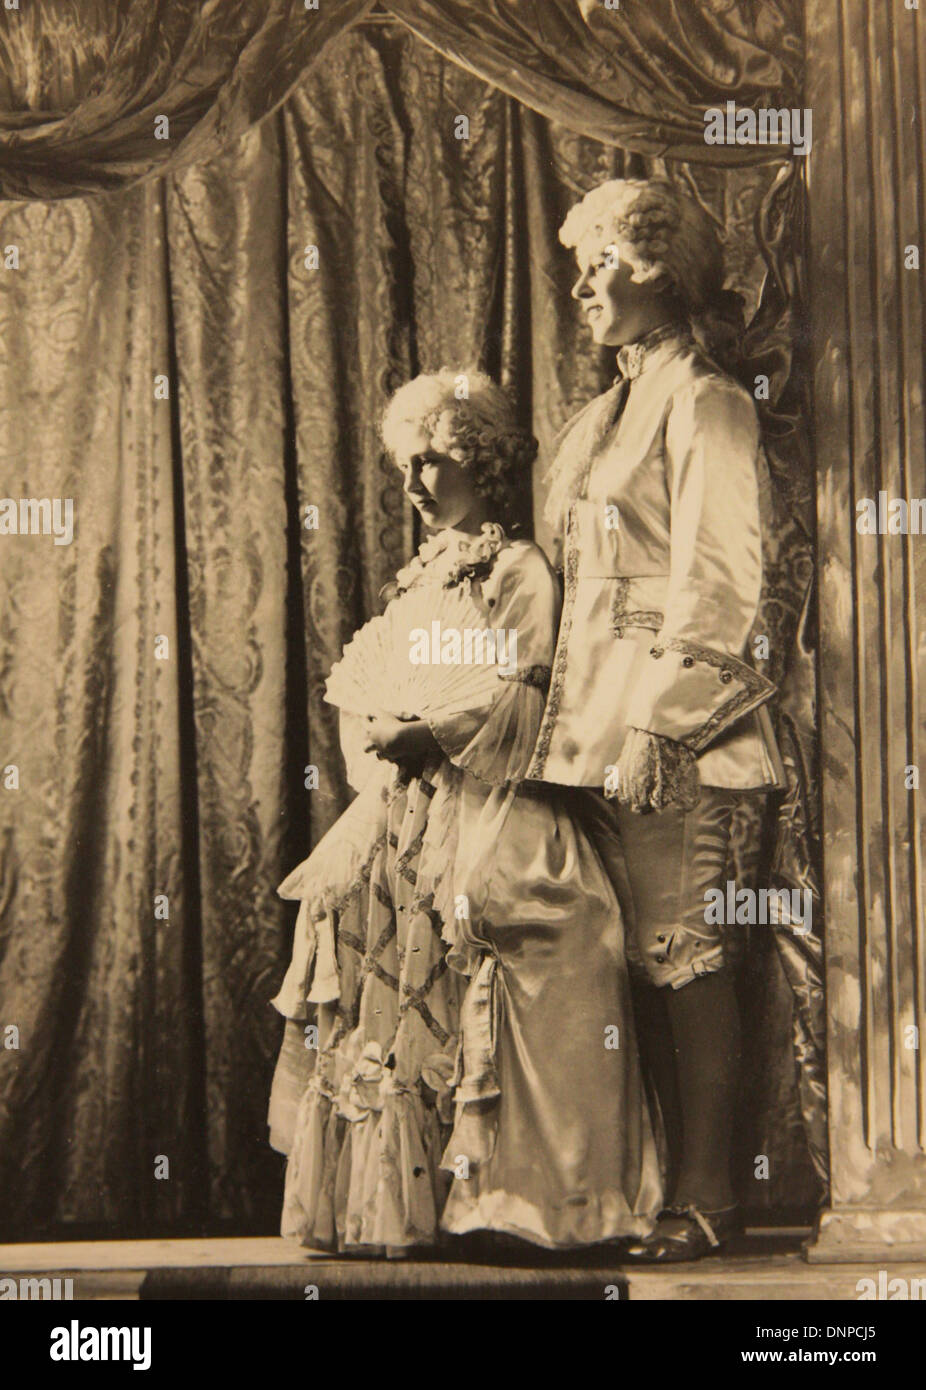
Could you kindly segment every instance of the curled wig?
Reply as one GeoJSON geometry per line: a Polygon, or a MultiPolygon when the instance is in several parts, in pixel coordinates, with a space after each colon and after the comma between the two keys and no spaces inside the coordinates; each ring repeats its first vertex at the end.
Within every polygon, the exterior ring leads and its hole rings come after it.
{"type": "Polygon", "coordinates": [[[475,490],[487,498],[495,518],[505,525],[516,510],[516,502],[523,489],[530,486],[530,469],[537,452],[537,440],[518,425],[508,396],[482,371],[475,369],[458,370],[443,368],[435,372],[421,374],[398,389],[388,403],[382,420],[382,437],[387,450],[394,457],[403,425],[413,424],[429,437],[432,449],[453,459],[460,467],[472,471],[475,490]]]}
{"type": "Polygon", "coordinates": [[[568,214],[559,232],[561,242],[581,254],[591,254],[607,245],[616,245],[619,256],[633,268],[632,280],[641,283],[664,279],[685,314],[702,323],[709,341],[727,356],[743,332],[743,297],[724,288],[724,261],[722,244],[711,218],[693,198],[667,179],[612,179],[592,189],[568,214]]]}

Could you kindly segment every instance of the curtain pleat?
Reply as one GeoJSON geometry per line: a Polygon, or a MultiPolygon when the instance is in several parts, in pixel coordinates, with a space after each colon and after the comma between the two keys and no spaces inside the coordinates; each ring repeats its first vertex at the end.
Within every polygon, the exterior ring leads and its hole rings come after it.
{"type": "Polygon", "coordinates": [[[157,239],[157,190],[144,188],[116,199],[1,205],[0,240],[21,250],[21,269],[0,278],[0,328],[7,358],[0,382],[0,490],[5,496],[74,500],[74,540],[67,546],[38,535],[4,537],[0,615],[0,739],[4,768],[14,767],[18,789],[2,793],[0,1016],[19,1030],[19,1048],[0,1052],[0,1186],[6,1219],[38,1230],[47,1220],[175,1219],[200,1200],[195,1168],[206,1129],[198,1078],[202,1064],[196,978],[189,973],[186,951],[198,932],[199,902],[185,871],[184,806],[196,794],[180,755],[184,692],[178,678],[178,564],[171,403],[155,400],[155,378],[168,363],[165,265],[157,239]],[[171,1182],[154,1182],[155,1156],[172,1153],[171,1182]],[[170,920],[156,920],[159,895],[170,920]]]}

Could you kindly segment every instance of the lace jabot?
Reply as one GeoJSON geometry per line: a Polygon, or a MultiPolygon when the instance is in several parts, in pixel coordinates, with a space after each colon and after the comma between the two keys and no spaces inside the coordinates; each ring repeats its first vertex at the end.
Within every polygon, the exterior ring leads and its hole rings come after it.
{"type": "Polygon", "coordinates": [[[684,342],[692,340],[693,336],[690,324],[681,320],[674,320],[652,330],[636,341],[620,347],[616,355],[618,374],[614,379],[616,384],[624,380],[632,381],[639,377],[649,364],[653,353],[662,343],[674,339],[684,342]]]}

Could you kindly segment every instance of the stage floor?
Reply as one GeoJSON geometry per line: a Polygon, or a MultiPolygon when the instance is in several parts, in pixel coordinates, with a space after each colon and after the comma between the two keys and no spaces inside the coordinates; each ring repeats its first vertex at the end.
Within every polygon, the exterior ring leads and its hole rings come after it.
{"type": "MultiPolygon", "coordinates": [[[[573,1253],[505,1252],[490,1262],[480,1257],[449,1261],[444,1254],[409,1260],[374,1260],[309,1251],[280,1238],[150,1240],[0,1245],[0,1279],[16,1279],[22,1297],[40,1297],[45,1288],[19,1284],[27,1278],[72,1280],[73,1300],[308,1299],[497,1299],[748,1300],[858,1300],[858,1280],[879,1277],[875,1265],[807,1265],[800,1252],[808,1230],[749,1230],[728,1252],[694,1264],[646,1270],[620,1264],[612,1251],[589,1252],[580,1262],[573,1253]]],[[[923,1268],[893,1263],[888,1276],[920,1277],[923,1268]]]]}

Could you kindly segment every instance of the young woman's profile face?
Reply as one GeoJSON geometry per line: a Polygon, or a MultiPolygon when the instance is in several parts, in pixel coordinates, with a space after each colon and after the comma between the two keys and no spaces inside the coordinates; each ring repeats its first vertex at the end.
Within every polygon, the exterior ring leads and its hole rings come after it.
{"type": "Polygon", "coordinates": [[[480,500],[469,472],[448,456],[433,449],[429,435],[419,426],[409,421],[402,426],[393,453],[394,460],[403,477],[403,489],[428,527],[439,529],[456,526],[474,511],[480,500]]]}
{"type": "Polygon", "coordinates": [[[579,246],[576,253],[580,274],[571,292],[582,307],[595,342],[603,345],[618,346],[635,341],[655,326],[664,311],[665,288],[656,289],[652,282],[640,284],[632,279],[633,267],[619,256],[618,248],[612,244],[597,249],[579,246]]]}

